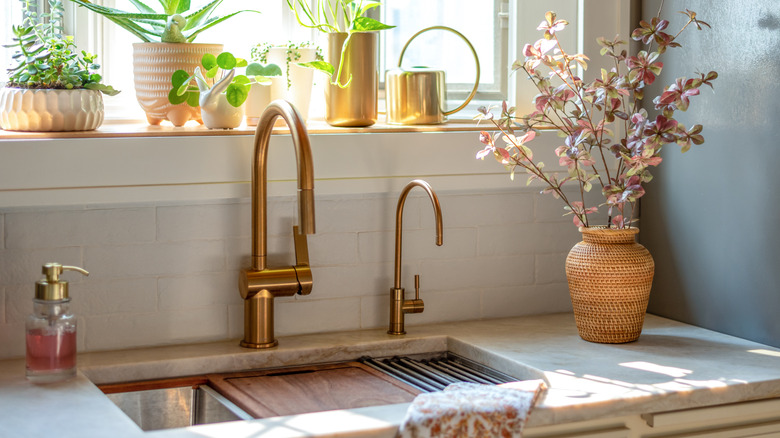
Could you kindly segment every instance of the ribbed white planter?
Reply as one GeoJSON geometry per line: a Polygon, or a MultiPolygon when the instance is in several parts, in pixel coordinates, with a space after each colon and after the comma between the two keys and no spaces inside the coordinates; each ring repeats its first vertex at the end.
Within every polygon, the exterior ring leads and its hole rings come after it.
{"type": "Polygon", "coordinates": [[[0,88],[0,125],[4,130],[15,131],[31,131],[42,132],[65,131],[82,131],[93,130],[100,126],[104,118],[104,106],[101,92],[95,90],[77,89],[72,90],[58,89],[34,89],[0,88]]]}
{"type": "Polygon", "coordinates": [[[146,113],[147,121],[152,125],[158,125],[164,120],[169,120],[176,126],[181,126],[191,119],[201,122],[200,107],[190,107],[186,103],[171,105],[168,99],[168,94],[172,88],[171,77],[176,70],[184,70],[192,76],[195,68],[200,65],[202,56],[207,53],[218,55],[222,50],[223,44],[177,43],[133,43],[133,68],[136,96],[139,104],[146,113]]]}

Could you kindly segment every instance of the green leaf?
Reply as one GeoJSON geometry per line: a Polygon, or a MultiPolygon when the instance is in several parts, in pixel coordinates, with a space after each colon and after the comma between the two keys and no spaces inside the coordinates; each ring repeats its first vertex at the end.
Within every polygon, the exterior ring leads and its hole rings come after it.
{"type": "Polygon", "coordinates": [[[217,57],[213,54],[207,53],[208,54],[204,54],[201,60],[201,63],[206,70],[210,70],[218,65],[217,57]]]}
{"type": "Polygon", "coordinates": [[[189,81],[187,81],[178,86],[179,87],[174,87],[176,91],[176,95],[181,96],[185,95],[189,88],[189,81]]]}
{"type": "Polygon", "coordinates": [[[187,104],[192,107],[198,107],[199,105],[199,93],[197,92],[193,92],[191,93],[187,93],[187,104]]]}
{"type": "Polygon", "coordinates": [[[235,75],[232,82],[234,84],[243,86],[248,85],[250,85],[251,81],[250,80],[247,76],[243,75],[235,75]]]}
{"type": "Polygon", "coordinates": [[[109,96],[113,96],[119,94],[121,90],[115,90],[112,86],[104,84],[96,83],[89,83],[85,85],[84,84],[84,88],[89,89],[96,90],[101,92],[109,96]]]}
{"type": "Polygon", "coordinates": [[[397,26],[387,25],[369,17],[358,17],[354,20],[351,31],[374,31],[388,29],[396,27],[397,26]]]}
{"type": "Polygon", "coordinates": [[[308,68],[312,68],[316,70],[320,71],[326,74],[330,77],[335,73],[335,67],[331,64],[325,61],[310,61],[312,62],[297,63],[297,65],[308,68]]]}
{"type": "Polygon", "coordinates": [[[179,95],[176,88],[172,88],[168,94],[168,99],[171,104],[175,105],[180,104],[186,102],[189,96],[185,94],[179,95]]]}
{"type": "Polygon", "coordinates": [[[214,66],[214,67],[208,70],[207,71],[205,76],[208,78],[215,78],[219,70],[219,66],[214,66]]]}
{"type": "Polygon", "coordinates": [[[268,77],[273,76],[281,76],[282,72],[281,68],[275,64],[269,64],[265,66],[258,63],[252,63],[247,66],[246,73],[247,75],[268,77]]]}
{"type": "Polygon", "coordinates": [[[237,61],[235,57],[231,53],[227,52],[222,52],[217,56],[216,60],[219,67],[225,70],[231,70],[236,67],[237,61]]]}
{"type": "Polygon", "coordinates": [[[240,107],[246,100],[248,96],[248,92],[249,88],[248,85],[240,85],[233,83],[231,83],[225,92],[228,103],[235,107],[240,107]]]}
{"type": "Polygon", "coordinates": [[[176,70],[172,75],[172,84],[174,88],[178,88],[180,86],[185,83],[189,83],[193,76],[190,76],[186,71],[182,70],[176,70]]]}

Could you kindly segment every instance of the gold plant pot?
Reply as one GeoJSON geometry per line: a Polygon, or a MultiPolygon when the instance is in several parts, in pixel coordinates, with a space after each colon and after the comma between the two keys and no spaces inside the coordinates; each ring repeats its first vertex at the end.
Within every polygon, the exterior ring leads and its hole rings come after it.
{"type": "MultiPolygon", "coordinates": [[[[360,127],[373,125],[377,120],[377,111],[378,73],[377,63],[378,51],[378,32],[355,32],[345,48],[340,83],[345,84],[351,76],[351,81],[345,89],[328,83],[325,90],[326,110],[326,122],[332,126],[343,127],[360,127]]],[[[328,33],[328,60],[337,70],[339,65],[339,58],[347,33],[328,33]]]]}
{"type": "Polygon", "coordinates": [[[623,343],[635,341],[640,336],[647,306],[654,273],[654,261],[646,248],[635,242],[635,237],[639,230],[635,228],[619,230],[600,227],[580,228],[583,239],[572,248],[566,260],[566,272],[577,328],[580,336],[587,341],[601,343],[623,343]]]}
{"type": "Polygon", "coordinates": [[[171,76],[177,69],[185,70],[192,76],[195,67],[199,66],[203,55],[209,53],[216,55],[222,52],[223,44],[175,43],[133,43],[133,68],[135,88],[138,103],[146,113],[147,121],[152,125],[158,125],[164,120],[169,120],[176,126],[182,126],[189,120],[195,120],[202,124],[200,107],[191,107],[185,103],[173,105],[168,101],[168,95],[172,87],[171,76]]]}

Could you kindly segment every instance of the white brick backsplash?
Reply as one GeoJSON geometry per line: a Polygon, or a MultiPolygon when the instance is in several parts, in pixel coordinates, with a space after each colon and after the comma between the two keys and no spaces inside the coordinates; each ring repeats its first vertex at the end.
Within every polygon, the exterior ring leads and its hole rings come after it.
{"type": "Polygon", "coordinates": [[[142,346],[213,341],[228,338],[227,306],[217,306],[211,308],[193,309],[150,313],[87,317],[85,325],[86,333],[86,348],[91,351],[138,347],[142,346]]]}
{"type": "Polygon", "coordinates": [[[534,222],[534,197],[528,193],[510,192],[506,193],[485,195],[453,195],[440,197],[443,214],[444,227],[475,227],[481,225],[487,225],[534,222]]]}
{"type": "Polygon", "coordinates": [[[565,262],[568,252],[564,253],[548,254],[537,254],[535,257],[535,280],[536,284],[558,283],[566,283],[565,266],[565,262]]]}
{"type": "Polygon", "coordinates": [[[86,247],[84,258],[86,264],[91,267],[91,272],[96,278],[115,277],[133,277],[163,275],[173,275],[221,271],[225,269],[224,245],[222,241],[197,241],[100,247],[86,247]]]}
{"type": "Polygon", "coordinates": [[[389,314],[390,298],[389,289],[384,294],[373,296],[361,297],[361,328],[365,329],[381,327],[388,328],[389,324],[389,314]]]}
{"type": "MultiPolygon", "coordinates": [[[[480,288],[489,285],[495,287],[528,284],[533,284],[534,276],[534,255],[519,255],[517,256],[495,257],[482,257],[474,259],[452,260],[440,260],[422,261],[421,266],[421,289],[439,291],[480,288]]],[[[407,291],[409,287],[407,282],[407,291]]]]}
{"type": "Polygon", "coordinates": [[[380,230],[392,230],[395,226],[395,210],[397,198],[384,197],[348,198],[317,200],[315,205],[317,221],[316,226],[318,233],[371,231],[380,230]]]}
{"type": "MultiPolygon", "coordinates": [[[[481,311],[480,304],[480,295],[478,290],[474,289],[469,289],[465,290],[454,290],[434,292],[430,292],[426,290],[421,291],[420,298],[423,299],[425,306],[424,312],[420,314],[407,314],[405,317],[405,324],[408,330],[411,326],[447,321],[468,320],[479,319],[481,311]]],[[[413,287],[411,290],[407,290],[408,299],[414,298],[413,287]]]]}
{"type": "MultiPolygon", "coordinates": [[[[44,207],[0,213],[0,359],[24,354],[23,322],[32,309],[34,282],[41,278],[40,268],[46,261],[81,266],[90,271],[90,278],[68,273],[73,310],[80,318],[79,352],[241,338],[243,334],[243,303],[237,291],[238,271],[250,267],[251,215],[249,199],[198,203],[125,205],[97,209],[44,207]]],[[[404,212],[402,285],[410,299],[414,293],[413,274],[421,274],[421,297],[426,303],[425,313],[407,315],[407,327],[426,323],[563,311],[571,309],[562,263],[570,248],[582,238],[568,217],[561,218],[560,201],[522,190],[439,193],[443,212],[444,246],[435,246],[434,217],[429,198],[418,188],[409,193],[404,212]]],[[[314,282],[312,295],[276,298],[275,303],[276,336],[387,326],[393,275],[395,217],[398,193],[384,195],[321,196],[316,198],[316,234],[307,237],[314,282]]],[[[275,268],[294,264],[292,229],[297,217],[296,196],[269,198],[268,265],[275,268]]]]}
{"type": "Polygon", "coordinates": [[[160,278],[158,282],[159,300],[159,307],[160,311],[190,309],[206,307],[213,307],[217,305],[234,305],[243,303],[238,290],[238,283],[239,273],[231,272],[204,274],[194,274],[189,276],[160,278]]]}
{"type": "Polygon", "coordinates": [[[579,231],[572,224],[560,223],[540,223],[492,226],[485,226],[479,227],[479,242],[478,255],[483,256],[526,254],[568,252],[575,243],[581,240],[579,231]]]}
{"type": "Polygon", "coordinates": [[[21,248],[30,249],[64,247],[90,245],[108,245],[129,243],[152,242],[155,237],[155,225],[154,208],[118,208],[114,209],[58,211],[19,213],[6,213],[6,227],[8,236],[5,243],[7,248],[21,248]]]}
{"type": "Polygon", "coordinates": [[[275,307],[275,336],[282,336],[309,333],[317,333],[360,329],[360,298],[340,298],[323,300],[313,299],[313,294],[305,297],[297,297],[293,300],[277,300],[275,307]]]}
{"type": "MultiPolygon", "coordinates": [[[[24,321],[20,323],[9,323],[0,325],[0,359],[23,357],[25,354],[25,326],[24,321]]],[[[24,365],[20,363],[19,371],[19,375],[24,374],[24,365]]]]}
{"type": "MultiPolygon", "coordinates": [[[[43,277],[41,269],[44,264],[52,262],[83,267],[89,271],[89,266],[84,265],[82,257],[82,251],[80,247],[68,247],[64,248],[55,248],[28,250],[24,249],[12,249],[0,250],[0,285],[16,285],[23,284],[34,288],[34,283],[43,277]]],[[[80,274],[67,273],[63,278],[75,283],[81,281],[80,274]]]]}
{"type": "Polygon", "coordinates": [[[357,262],[358,252],[358,235],[355,233],[337,233],[333,234],[323,233],[319,233],[308,236],[308,244],[310,263],[313,266],[327,266],[336,265],[353,264],[357,262]]]}
{"type": "MultiPolygon", "coordinates": [[[[436,229],[402,230],[402,260],[414,261],[424,259],[441,259],[474,257],[476,252],[476,228],[443,228],[443,246],[436,246],[436,229]]],[[[395,257],[395,231],[386,231],[382,232],[359,233],[359,253],[361,262],[393,262],[395,257]]]]}
{"type": "Polygon", "coordinates": [[[563,283],[557,283],[538,286],[521,286],[487,289],[482,292],[482,318],[497,318],[515,316],[562,312],[567,312],[572,310],[567,284],[563,283]]]}
{"type": "Polygon", "coordinates": [[[69,287],[72,302],[71,309],[78,315],[95,315],[150,312],[157,310],[157,290],[156,279],[150,277],[142,278],[130,278],[118,280],[101,280],[89,278],[77,285],[73,285],[69,287]]]}
{"type": "Polygon", "coordinates": [[[393,263],[380,263],[378,264],[363,264],[347,266],[336,266],[324,267],[315,265],[311,267],[314,280],[312,295],[329,298],[363,296],[388,293],[393,284],[393,263]]]}

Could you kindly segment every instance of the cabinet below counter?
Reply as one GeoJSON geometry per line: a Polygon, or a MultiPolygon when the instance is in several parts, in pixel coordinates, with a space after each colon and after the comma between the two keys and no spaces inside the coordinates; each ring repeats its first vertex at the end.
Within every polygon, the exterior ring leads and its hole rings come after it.
{"type": "Polygon", "coordinates": [[[0,361],[0,436],[50,436],[54,430],[61,437],[109,436],[200,437],[286,437],[349,433],[353,436],[394,436],[408,405],[403,404],[199,426],[144,433],[104,396],[94,385],[248,370],[353,360],[365,355],[378,357],[449,351],[521,379],[543,378],[549,386],[530,415],[526,437],[699,437],[780,436],[780,350],[774,348],[647,314],[642,336],[637,342],[626,344],[593,344],[578,338],[571,313],[407,327],[406,336],[390,336],[380,329],[279,338],[279,347],[264,352],[239,348],[236,341],[80,354],[78,378],[54,385],[37,386],[25,381],[23,360],[0,361]]]}

